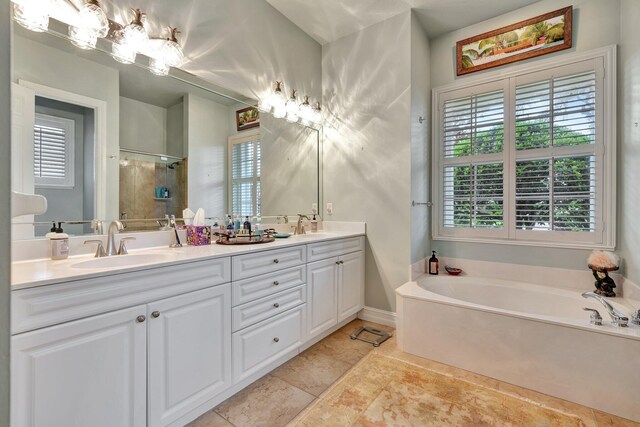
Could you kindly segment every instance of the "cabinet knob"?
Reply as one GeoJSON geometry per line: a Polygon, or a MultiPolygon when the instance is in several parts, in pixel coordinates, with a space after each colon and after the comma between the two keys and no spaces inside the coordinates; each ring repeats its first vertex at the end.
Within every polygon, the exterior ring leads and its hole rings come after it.
{"type": "Polygon", "coordinates": [[[277,258],[273,260],[273,263],[277,264],[278,262],[279,264],[279,258],[278,260],[277,258]]]}
{"type": "Polygon", "coordinates": [[[274,286],[278,286],[279,285],[279,281],[274,281],[273,284],[274,286]]]}
{"type": "Polygon", "coordinates": [[[340,261],[336,261],[335,264],[338,265],[340,264],[340,261]]]}
{"type": "Polygon", "coordinates": [[[280,304],[279,306],[279,303],[275,303],[272,305],[276,308],[279,308],[280,304]]]}
{"type": "Polygon", "coordinates": [[[146,319],[147,318],[143,315],[139,315],[138,317],[137,315],[136,321],[137,323],[141,323],[145,321],[146,319]]]}
{"type": "Polygon", "coordinates": [[[339,261],[340,264],[344,264],[344,261],[340,260],[342,261],[339,261]]]}
{"type": "Polygon", "coordinates": [[[151,314],[153,318],[158,318],[160,316],[160,312],[158,311],[153,311],[152,314],[151,314]]]}
{"type": "Polygon", "coordinates": [[[279,343],[279,338],[277,337],[276,337],[272,340],[277,343],[278,341],[279,343]]]}

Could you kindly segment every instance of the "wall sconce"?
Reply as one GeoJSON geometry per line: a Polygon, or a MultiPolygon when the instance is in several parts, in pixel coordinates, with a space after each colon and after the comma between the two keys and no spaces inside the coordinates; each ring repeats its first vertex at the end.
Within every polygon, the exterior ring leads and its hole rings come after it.
{"type": "Polygon", "coordinates": [[[36,32],[43,32],[48,29],[49,17],[53,7],[52,0],[12,0],[13,6],[13,16],[15,21],[26,29],[36,32]]]}

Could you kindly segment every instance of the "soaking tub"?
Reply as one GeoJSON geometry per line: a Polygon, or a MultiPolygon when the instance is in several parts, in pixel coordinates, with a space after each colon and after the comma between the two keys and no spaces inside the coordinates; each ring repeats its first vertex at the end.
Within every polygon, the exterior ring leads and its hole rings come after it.
{"type": "MultiPolygon", "coordinates": [[[[403,351],[578,403],[640,422],[640,326],[630,324],[628,328],[613,327],[604,307],[597,300],[582,298],[579,290],[562,289],[520,282],[475,277],[423,276],[414,281],[408,282],[396,290],[398,346],[403,351]],[[588,312],[582,307],[596,308],[603,317],[603,326],[590,325],[588,312]]],[[[617,309],[629,316],[634,307],[631,302],[621,298],[609,299],[617,309]]]]}

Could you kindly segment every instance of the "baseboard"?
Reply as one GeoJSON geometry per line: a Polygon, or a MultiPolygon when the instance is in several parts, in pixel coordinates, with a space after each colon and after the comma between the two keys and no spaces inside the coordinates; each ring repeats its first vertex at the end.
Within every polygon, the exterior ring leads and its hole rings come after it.
{"type": "Polygon", "coordinates": [[[364,320],[373,322],[392,327],[396,328],[396,313],[375,308],[371,307],[364,307],[358,314],[358,318],[364,320]]]}

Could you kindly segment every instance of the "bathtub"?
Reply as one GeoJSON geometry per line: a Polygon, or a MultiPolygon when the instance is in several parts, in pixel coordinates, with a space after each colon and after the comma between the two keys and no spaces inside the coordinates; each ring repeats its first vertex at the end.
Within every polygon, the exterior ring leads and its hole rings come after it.
{"type": "MultiPolygon", "coordinates": [[[[640,422],[640,326],[630,324],[627,329],[611,326],[608,313],[597,300],[582,298],[579,290],[563,289],[521,282],[462,276],[423,276],[414,281],[406,283],[396,290],[397,312],[397,338],[400,349],[406,352],[574,402],[640,422]],[[603,326],[592,326],[589,322],[589,312],[583,311],[583,307],[597,308],[603,318],[603,326]]],[[[616,298],[609,301],[625,314],[630,314],[634,307],[631,301],[616,298]]]]}

